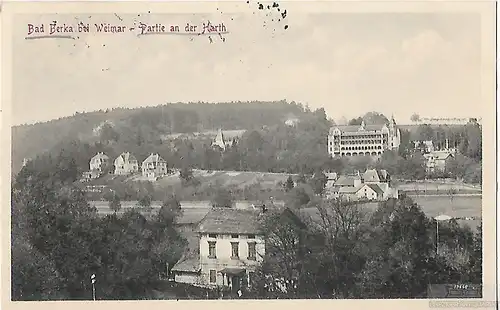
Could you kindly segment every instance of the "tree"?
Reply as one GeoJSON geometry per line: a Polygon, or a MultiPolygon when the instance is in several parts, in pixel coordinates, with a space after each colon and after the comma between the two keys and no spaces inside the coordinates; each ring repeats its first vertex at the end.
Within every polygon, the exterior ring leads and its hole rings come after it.
{"type": "Polygon", "coordinates": [[[390,123],[386,116],[380,113],[376,112],[372,111],[374,112],[369,112],[364,115],[363,118],[366,124],[371,125],[382,125],[390,123]]]}
{"type": "Polygon", "coordinates": [[[11,283],[12,287],[12,300],[17,301],[29,301],[52,300],[63,299],[65,296],[63,279],[57,270],[54,262],[32,247],[28,240],[15,240],[12,245],[12,263],[11,267],[12,271],[11,283]]]}
{"type": "Polygon", "coordinates": [[[410,130],[400,129],[401,137],[401,142],[398,151],[399,155],[405,157],[409,155],[411,150],[413,149],[413,144],[410,139],[410,130]]]}
{"type": "Polygon", "coordinates": [[[158,218],[159,222],[164,223],[171,223],[175,222],[175,219],[182,213],[180,201],[174,196],[171,196],[164,200],[162,203],[160,210],[158,214],[158,218]]]}
{"type": "Polygon", "coordinates": [[[113,196],[111,200],[109,202],[109,208],[115,213],[119,212],[120,211],[122,206],[121,207],[121,202],[119,197],[117,194],[113,194],[113,196]]]}
{"type": "Polygon", "coordinates": [[[306,190],[305,186],[303,185],[299,185],[301,186],[294,187],[289,193],[289,198],[291,202],[291,206],[295,209],[298,209],[306,205],[311,201],[311,197],[306,190]]]}
{"type": "Polygon", "coordinates": [[[328,179],[325,174],[322,171],[316,172],[311,180],[311,185],[315,194],[320,195],[322,195],[324,191],[328,179]]]}
{"type": "Polygon", "coordinates": [[[434,130],[430,125],[426,124],[421,124],[417,129],[417,139],[415,140],[420,140],[425,141],[432,140],[434,141],[435,134],[434,130]]]}
{"type": "Polygon", "coordinates": [[[368,251],[366,265],[361,277],[361,295],[370,298],[406,298],[422,296],[426,291],[428,283],[441,283],[434,275],[434,271],[441,272],[435,265],[435,260],[432,258],[435,254],[434,240],[431,238],[433,229],[430,221],[416,204],[410,199],[405,196],[398,200],[392,199],[381,204],[372,217],[371,222],[372,229],[368,251]]]}
{"type": "Polygon", "coordinates": [[[307,227],[298,217],[286,208],[284,212],[276,212],[270,211],[266,216],[262,217],[260,223],[261,229],[264,233],[266,241],[266,251],[260,274],[253,289],[259,292],[259,296],[276,297],[280,296],[285,298],[291,296],[299,297],[301,293],[307,296],[309,291],[315,289],[313,285],[309,285],[309,273],[305,270],[312,271],[308,266],[313,257],[308,255],[310,242],[307,227]]]}
{"type": "Polygon", "coordinates": [[[289,176],[286,181],[285,186],[285,190],[288,191],[292,190],[294,187],[294,182],[291,176],[289,176]]]}
{"type": "Polygon", "coordinates": [[[482,243],[482,223],[477,228],[476,232],[474,235],[474,240],[473,249],[470,262],[471,282],[474,283],[482,283],[482,260],[483,256],[482,254],[483,250],[482,243]]]}
{"type": "Polygon", "coordinates": [[[412,114],[411,118],[410,118],[412,122],[419,122],[420,120],[420,115],[416,113],[415,113],[413,114],[412,114]]]}
{"type": "Polygon", "coordinates": [[[361,117],[357,117],[359,118],[354,118],[349,121],[348,124],[349,125],[361,125],[361,124],[363,120],[363,118],[361,117]]]}
{"type": "Polygon", "coordinates": [[[368,245],[369,240],[365,240],[363,236],[367,233],[367,215],[357,204],[351,203],[346,203],[339,200],[328,200],[317,206],[318,218],[316,226],[321,236],[324,243],[323,250],[320,255],[321,267],[318,272],[317,281],[321,281],[323,289],[329,293],[334,292],[335,296],[342,296],[340,298],[359,297],[356,287],[360,275],[363,270],[365,259],[365,249],[368,245]]]}
{"type": "Polygon", "coordinates": [[[106,144],[112,142],[116,142],[120,139],[120,134],[115,130],[111,124],[107,123],[106,123],[101,126],[100,133],[100,139],[102,143],[106,144]]]}
{"type": "Polygon", "coordinates": [[[150,194],[148,193],[142,193],[138,201],[139,206],[141,206],[146,212],[150,212],[152,209],[151,205],[152,201],[152,198],[150,194]]]}
{"type": "Polygon", "coordinates": [[[480,160],[482,159],[482,131],[480,126],[476,123],[470,123],[466,125],[467,145],[467,155],[472,158],[480,160]]]}
{"type": "Polygon", "coordinates": [[[415,153],[406,159],[400,158],[397,163],[398,167],[398,175],[405,179],[412,180],[416,180],[425,178],[426,172],[426,162],[424,157],[420,153],[415,153]]]}
{"type": "Polygon", "coordinates": [[[229,208],[231,207],[233,202],[233,198],[230,191],[224,188],[220,187],[216,190],[216,191],[212,199],[212,206],[214,207],[221,208],[219,207],[225,208],[229,208]]]}
{"type": "MultiPolygon", "coordinates": [[[[96,226],[98,218],[95,208],[89,206],[82,191],[70,184],[61,182],[57,168],[46,165],[37,166],[41,169],[23,169],[23,174],[18,176],[13,187],[13,204],[20,205],[25,210],[26,228],[26,236],[33,248],[48,260],[52,262],[59,275],[67,293],[64,297],[69,298],[82,297],[88,291],[85,285],[89,272],[98,265],[99,261],[94,252],[93,245],[99,232],[96,226]]],[[[52,263],[46,264],[49,271],[52,263]]]]}

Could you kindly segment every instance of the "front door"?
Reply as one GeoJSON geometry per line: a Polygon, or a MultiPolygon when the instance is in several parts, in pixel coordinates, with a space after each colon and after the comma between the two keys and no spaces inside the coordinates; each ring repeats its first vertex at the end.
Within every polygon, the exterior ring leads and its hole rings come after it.
{"type": "Polygon", "coordinates": [[[239,276],[232,276],[231,280],[232,286],[232,291],[235,293],[237,293],[240,288],[241,280],[239,276]]]}

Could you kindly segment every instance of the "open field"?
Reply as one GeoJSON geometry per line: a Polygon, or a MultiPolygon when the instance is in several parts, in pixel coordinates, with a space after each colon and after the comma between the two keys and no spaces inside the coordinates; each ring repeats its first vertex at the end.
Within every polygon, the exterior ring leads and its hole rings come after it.
{"type": "MultiPolygon", "coordinates": [[[[459,223],[467,225],[473,229],[474,231],[481,222],[482,214],[482,196],[460,196],[454,197],[452,201],[449,196],[416,196],[411,198],[422,208],[422,210],[428,217],[433,218],[442,214],[457,218],[459,223]]],[[[373,210],[377,209],[378,203],[366,203],[365,206],[373,210]]]]}
{"type": "MultiPolygon", "coordinates": [[[[263,188],[275,188],[279,182],[286,182],[286,180],[289,176],[289,174],[277,173],[271,173],[239,171],[215,171],[193,170],[193,176],[200,181],[202,187],[208,187],[218,185],[226,187],[237,187],[242,189],[251,185],[258,184],[263,188]]],[[[178,173],[157,180],[156,185],[162,187],[175,186],[180,184],[181,180],[178,173]]]]}
{"type": "MultiPolygon", "coordinates": [[[[243,171],[217,171],[193,170],[193,177],[200,181],[201,186],[209,186],[218,185],[230,187],[235,186],[241,188],[251,185],[258,184],[264,188],[274,187],[280,182],[285,182],[290,175],[297,176],[293,174],[243,171]]],[[[124,176],[108,175],[84,184],[87,185],[110,185],[114,183],[124,183],[136,181],[146,181],[140,174],[129,176],[124,176]]],[[[153,182],[154,186],[163,188],[179,186],[181,185],[181,180],[179,172],[172,173],[153,182]]]]}
{"type": "Polygon", "coordinates": [[[398,180],[394,182],[398,190],[406,192],[408,194],[420,193],[425,194],[443,194],[445,195],[452,190],[456,193],[461,194],[481,194],[482,190],[479,185],[475,185],[453,181],[434,181],[430,180],[422,181],[413,181],[415,182],[403,181],[398,180]]]}
{"type": "MultiPolygon", "coordinates": [[[[432,218],[438,215],[444,214],[456,218],[460,218],[457,222],[470,226],[473,230],[480,224],[482,215],[482,196],[457,196],[452,199],[448,196],[416,196],[411,197],[422,209],[427,216],[432,218]]],[[[184,225],[187,224],[196,224],[205,216],[210,209],[210,201],[185,201],[180,203],[183,211],[182,215],[178,220],[178,224],[184,225]]],[[[108,208],[108,203],[104,201],[93,201],[89,203],[96,207],[100,215],[104,216],[113,212],[108,208]]],[[[123,201],[121,213],[128,208],[137,207],[137,202],[127,201],[123,201]]],[[[364,207],[375,211],[379,203],[373,202],[363,204],[364,207]]],[[[251,207],[251,202],[245,202],[241,201],[236,203],[236,207],[240,208],[251,207]]],[[[157,201],[152,202],[153,214],[159,210],[161,203],[157,201]]],[[[282,206],[283,202],[276,202],[282,206]]]]}

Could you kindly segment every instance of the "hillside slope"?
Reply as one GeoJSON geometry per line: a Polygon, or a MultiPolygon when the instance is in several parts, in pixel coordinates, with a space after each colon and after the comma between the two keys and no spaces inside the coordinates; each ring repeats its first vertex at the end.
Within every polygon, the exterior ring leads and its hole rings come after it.
{"type": "Polygon", "coordinates": [[[211,104],[207,103],[193,103],[185,104],[179,103],[133,109],[127,109],[119,108],[110,110],[85,113],[77,113],[72,116],[46,122],[27,125],[16,126],[12,128],[12,167],[15,174],[21,167],[23,158],[33,158],[39,154],[61,148],[72,141],[77,141],[90,144],[99,142],[105,145],[119,145],[121,150],[135,145],[143,149],[147,146],[162,145],[162,137],[167,137],[172,134],[211,131],[221,128],[225,130],[246,130],[271,126],[284,121],[291,115],[298,117],[305,113],[302,105],[283,101],[274,102],[238,102],[211,104]]]}

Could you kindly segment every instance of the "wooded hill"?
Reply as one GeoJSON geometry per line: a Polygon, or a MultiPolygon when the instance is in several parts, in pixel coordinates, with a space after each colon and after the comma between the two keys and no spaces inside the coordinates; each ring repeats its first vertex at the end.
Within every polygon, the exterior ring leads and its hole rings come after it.
{"type": "MultiPolygon", "coordinates": [[[[12,129],[12,163],[13,173],[17,173],[22,165],[23,158],[33,158],[42,153],[59,149],[64,145],[76,141],[87,143],[91,146],[97,142],[115,149],[121,149],[133,152],[138,147],[146,153],[152,152],[154,147],[162,144],[161,137],[174,133],[181,133],[211,131],[219,129],[228,130],[243,130],[259,129],[265,126],[272,126],[283,122],[290,117],[300,118],[305,114],[310,113],[307,108],[293,102],[289,103],[284,100],[271,102],[233,102],[213,104],[209,103],[176,103],[150,107],[144,107],[133,109],[118,108],[85,113],[77,113],[72,116],[35,124],[15,126],[12,129]]],[[[141,157],[139,152],[136,156],[141,157]]]]}

